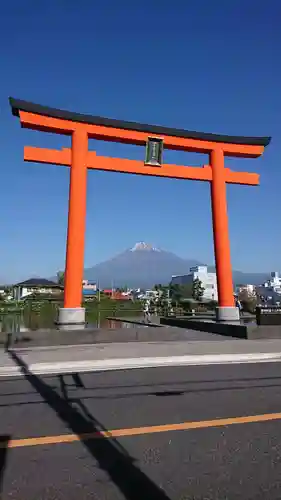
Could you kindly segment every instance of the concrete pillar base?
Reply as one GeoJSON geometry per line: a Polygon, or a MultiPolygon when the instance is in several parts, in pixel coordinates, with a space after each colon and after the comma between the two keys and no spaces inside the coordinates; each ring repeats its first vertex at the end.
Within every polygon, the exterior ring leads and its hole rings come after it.
{"type": "Polygon", "coordinates": [[[60,325],[84,325],[85,323],[85,308],[60,308],[59,310],[57,324],[60,325]]]}
{"type": "Polygon", "coordinates": [[[240,321],[240,312],[238,307],[217,307],[216,310],[216,320],[222,322],[227,322],[240,321]]]}
{"type": "Polygon", "coordinates": [[[56,323],[58,331],[80,331],[86,329],[87,325],[86,323],[82,324],[83,323],[77,324],[62,324],[56,323]]]}

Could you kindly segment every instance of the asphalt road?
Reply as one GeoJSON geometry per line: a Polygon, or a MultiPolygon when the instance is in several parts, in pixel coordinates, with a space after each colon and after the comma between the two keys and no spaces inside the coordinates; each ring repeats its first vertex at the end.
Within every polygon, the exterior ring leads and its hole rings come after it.
{"type": "Polygon", "coordinates": [[[279,500],[281,496],[281,367],[279,363],[266,364],[163,368],[46,377],[31,375],[19,358],[25,378],[0,379],[1,446],[0,451],[0,495],[3,500],[75,500],[86,499],[109,500],[199,500],[214,499],[279,500]],[[105,438],[106,430],[114,430],[113,437],[105,438]],[[175,430],[175,424],[181,424],[185,430],[175,430]],[[249,423],[245,417],[238,422],[235,418],[251,416],[249,423]],[[264,422],[254,421],[263,417],[264,422]]]}

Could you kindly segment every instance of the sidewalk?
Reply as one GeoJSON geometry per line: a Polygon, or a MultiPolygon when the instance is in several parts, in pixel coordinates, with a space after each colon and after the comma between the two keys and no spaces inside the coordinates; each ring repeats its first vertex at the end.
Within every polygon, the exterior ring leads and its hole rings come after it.
{"type": "MultiPolygon", "coordinates": [[[[238,340],[209,342],[199,341],[192,342],[180,341],[168,342],[110,343],[93,345],[41,347],[31,349],[17,348],[13,349],[28,366],[30,371],[37,374],[48,374],[113,370],[166,366],[182,366],[212,364],[267,362],[281,362],[281,340],[252,341],[238,340]]],[[[14,364],[8,353],[0,351],[0,377],[21,376],[20,368],[14,364]]]]}
{"type": "Polygon", "coordinates": [[[0,378],[2,375],[2,377],[10,374],[13,375],[15,367],[13,360],[12,360],[8,354],[1,349],[0,350],[0,378]]]}

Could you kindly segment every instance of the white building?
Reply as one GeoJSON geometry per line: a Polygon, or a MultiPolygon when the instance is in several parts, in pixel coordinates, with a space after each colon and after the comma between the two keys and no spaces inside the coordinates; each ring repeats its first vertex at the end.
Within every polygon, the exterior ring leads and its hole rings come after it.
{"type": "Polygon", "coordinates": [[[274,291],[281,294],[281,277],[280,279],[279,274],[277,271],[273,271],[272,273],[271,271],[271,278],[263,285],[266,287],[272,288],[273,290],[274,291]]]}
{"type": "Polygon", "coordinates": [[[244,284],[246,285],[241,285],[237,287],[238,294],[241,293],[245,292],[250,297],[254,297],[256,294],[256,286],[252,284],[244,284]]]}
{"type": "Polygon", "coordinates": [[[31,278],[31,279],[18,283],[13,286],[13,296],[16,300],[20,300],[25,298],[34,293],[41,294],[61,294],[63,290],[63,286],[62,286],[55,282],[42,278],[31,278]]]}
{"type": "Polygon", "coordinates": [[[156,290],[147,290],[143,293],[139,293],[138,295],[138,298],[142,300],[149,300],[157,297],[158,293],[156,290]]]}
{"type": "Polygon", "coordinates": [[[256,287],[256,290],[258,295],[263,297],[268,301],[273,303],[274,304],[277,302],[281,302],[281,278],[279,277],[279,273],[275,271],[273,271],[269,280],[266,281],[263,285],[256,287]]]}
{"type": "Polygon", "coordinates": [[[90,290],[97,291],[97,284],[94,282],[87,280],[83,280],[82,282],[82,286],[84,290],[90,290]]]}
{"type": "Polygon", "coordinates": [[[192,284],[196,279],[200,280],[204,289],[203,299],[208,300],[213,300],[218,301],[217,281],[217,277],[215,272],[208,272],[207,266],[196,266],[191,268],[190,269],[190,273],[186,275],[178,275],[172,276],[172,284],[180,284],[178,285],[192,284]]]}

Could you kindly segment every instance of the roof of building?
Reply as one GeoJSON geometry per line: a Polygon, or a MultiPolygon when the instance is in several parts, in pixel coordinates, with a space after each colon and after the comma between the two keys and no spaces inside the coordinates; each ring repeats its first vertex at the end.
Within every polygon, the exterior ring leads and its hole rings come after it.
{"type": "Polygon", "coordinates": [[[41,287],[39,286],[46,287],[50,287],[63,288],[61,285],[53,281],[48,280],[43,278],[32,278],[16,284],[15,286],[34,287],[41,287]]]}
{"type": "Polygon", "coordinates": [[[82,291],[83,295],[95,295],[97,294],[97,290],[91,289],[86,289],[84,287],[82,291]]]}
{"type": "Polygon", "coordinates": [[[40,115],[88,124],[123,129],[156,134],[200,140],[233,144],[250,145],[267,146],[272,138],[268,137],[256,137],[234,136],[192,131],[164,126],[144,124],[130,121],[126,121],[79,113],[53,108],[22,100],[17,99],[10,97],[9,99],[12,112],[14,116],[19,116],[19,112],[23,111],[40,115]]]}

